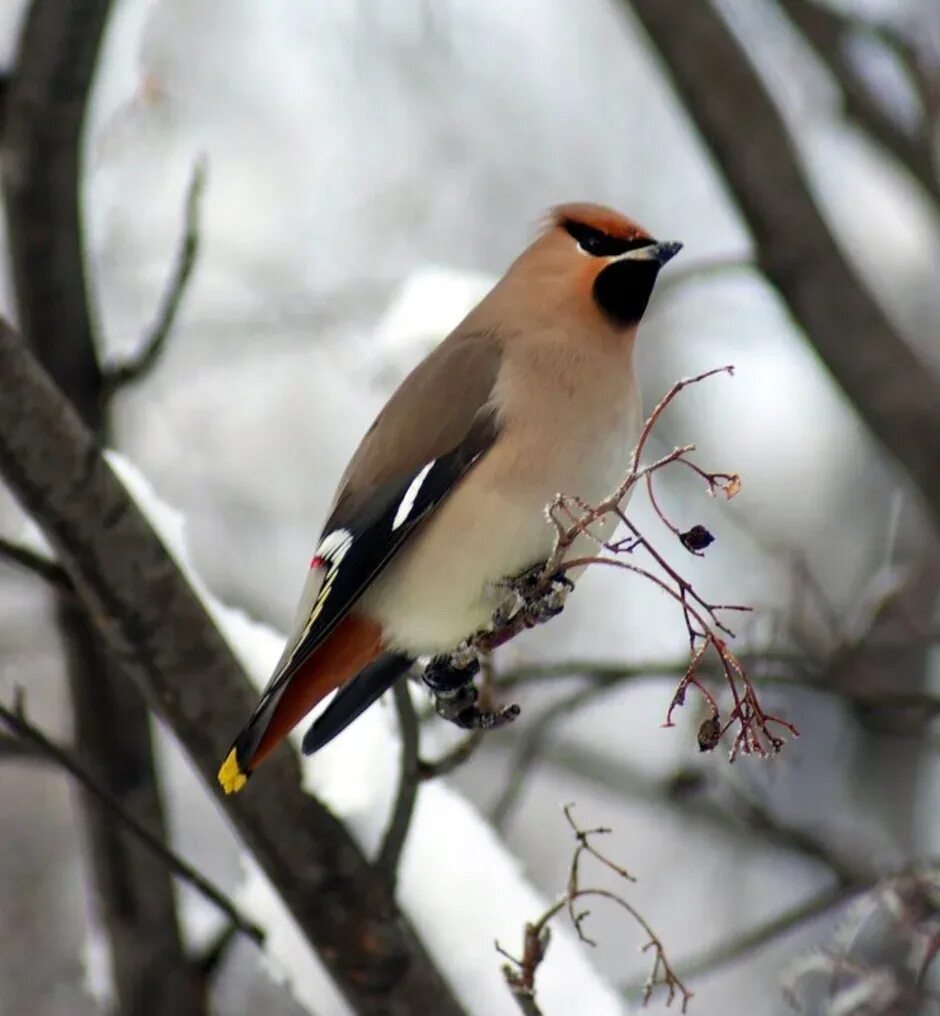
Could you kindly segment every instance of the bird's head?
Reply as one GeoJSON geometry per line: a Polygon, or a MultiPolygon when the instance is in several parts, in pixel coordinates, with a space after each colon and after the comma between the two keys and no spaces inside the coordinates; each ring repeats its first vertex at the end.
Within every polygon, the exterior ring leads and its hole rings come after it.
{"type": "Polygon", "coordinates": [[[513,266],[530,282],[536,279],[541,298],[549,305],[560,304],[591,316],[599,315],[616,329],[632,329],[638,324],[645,310],[659,271],[682,247],[682,243],[658,241],[634,221],[609,208],[589,203],[571,203],[552,209],[543,232],[513,266]]]}

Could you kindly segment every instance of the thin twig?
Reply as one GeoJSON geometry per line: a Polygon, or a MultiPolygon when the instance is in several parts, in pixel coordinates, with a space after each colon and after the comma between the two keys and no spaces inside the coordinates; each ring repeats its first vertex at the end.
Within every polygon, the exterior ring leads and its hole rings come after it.
{"type": "Polygon", "coordinates": [[[571,815],[573,805],[567,804],[563,811],[577,843],[570,866],[565,893],[536,920],[524,925],[523,956],[518,960],[496,942],[496,951],[509,961],[502,969],[507,984],[524,1013],[539,1013],[535,1001],[535,979],[537,971],[544,959],[550,942],[550,922],[563,910],[567,912],[573,928],[581,941],[590,946],[597,945],[585,932],[583,925],[590,911],[576,911],[575,904],[583,899],[598,898],[613,902],[627,912],[645,933],[648,940],[642,951],[653,950],[654,958],[652,969],[644,987],[643,1000],[647,1004],[658,986],[666,989],[666,1005],[670,1006],[675,999],[680,999],[681,1012],[685,1013],[692,994],[678,977],[667,957],[661,940],[640,912],[617,892],[598,888],[582,888],[580,866],[583,855],[588,854],[623,880],[629,882],[635,881],[624,868],[611,860],[593,845],[591,838],[611,833],[607,827],[581,829],[571,815]],[[530,999],[533,1007],[523,1007],[521,999],[530,999]]]}
{"type": "Polygon", "coordinates": [[[23,760],[49,762],[50,760],[47,754],[34,744],[24,741],[16,736],[0,735],[0,760],[23,760]]]}
{"type": "Polygon", "coordinates": [[[167,868],[224,912],[238,929],[258,944],[262,944],[265,937],[264,931],[242,914],[229,898],[125,811],[112,795],[95,780],[69,751],[54,743],[37,727],[26,718],[20,693],[12,710],[0,703],[0,721],[19,737],[36,747],[67,772],[88,792],[107,807],[118,821],[165,864],[167,868]]]}
{"type": "Polygon", "coordinates": [[[106,399],[122,388],[138,383],[153,369],[164,351],[176,320],[183,297],[195,266],[199,248],[199,213],[206,177],[206,160],[201,156],[195,163],[186,195],[184,229],[172,276],[161,300],[156,320],[139,351],[128,359],[106,366],[103,377],[106,399]]]}
{"type": "Polygon", "coordinates": [[[74,591],[72,583],[64,569],[56,562],[24,545],[0,538],[0,558],[32,573],[62,593],[72,594],[74,591]]]}
{"type": "Polygon", "coordinates": [[[559,698],[528,724],[509,766],[509,775],[502,792],[489,811],[490,822],[497,830],[504,831],[506,824],[522,793],[529,782],[528,778],[539,757],[549,735],[557,723],[568,717],[588,702],[601,691],[600,687],[587,685],[559,698]]]}
{"type": "MultiPolygon", "coordinates": [[[[683,979],[690,980],[712,973],[721,968],[744,958],[776,939],[805,923],[830,911],[863,892],[868,886],[861,884],[842,884],[838,883],[806,901],[786,910],[778,916],[693,957],[686,961],[678,961],[675,965],[682,973],[683,979]]],[[[634,982],[624,986],[623,991],[628,998],[634,998],[645,988],[642,982],[634,982]]]]}
{"type": "Polygon", "coordinates": [[[484,732],[478,729],[472,731],[458,742],[452,749],[435,760],[418,759],[418,779],[423,782],[447,775],[456,769],[468,759],[482,743],[484,732]]]}
{"type": "Polygon", "coordinates": [[[419,771],[419,724],[406,680],[398,680],[393,687],[394,700],[399,723],[401,743],[401,766],[398,792],[390,820],[376,862],[377,867],[385,873],[392,894],[395,890],[398,874],[399,863],[410,825],[420,780],[419,771]]]}

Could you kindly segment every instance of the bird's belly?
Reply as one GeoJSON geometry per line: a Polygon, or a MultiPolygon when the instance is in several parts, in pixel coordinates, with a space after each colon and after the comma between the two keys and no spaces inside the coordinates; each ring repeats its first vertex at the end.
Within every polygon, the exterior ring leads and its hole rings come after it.
{"type": "Polygon", "coordinates": [[[539,517],[539,505],[523,505],[491,495],[484,504],[477,495],[471,504],[457,489],[401,551],[365,594],[362,603],[368,614],[380,622],[390,647],[421,655],[449,651],[474,632],[486,626],[498,604],[508,595],[502,581],[545,559],[551,551],[554,531],[539,517]]]}
{"type": "MultiPolygon", "coordinates": [[[[551,463],[544,476],[527,474],[527,460],[508,462],[497,454],[485,457],[473,471],[472,483],[462,482],[398,554],[363,597],[362,608],[382,625],[388,647],[420,655],[446,652],[486,625],[507,594],[505,580],[548,558],[554,545],[555,529],[545,517],[545,507],[559,491],[578,495],[588,501],[597,501],[613,489],[626,469],[630,445],[621,432],[615,448],[590,446],[585,455],[568,464],[551,463]]],[[[573,550],[583,554],[590,547],[576,546],[573,550]]]]}

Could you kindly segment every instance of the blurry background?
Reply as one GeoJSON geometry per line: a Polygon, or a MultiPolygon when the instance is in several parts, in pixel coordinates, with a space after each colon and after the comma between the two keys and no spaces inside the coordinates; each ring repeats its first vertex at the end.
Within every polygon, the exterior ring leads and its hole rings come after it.
{"type": "MultiPolygon", "coordinates": [[[[638,496],[633,515],[709,600],[755,605],[737,633],[768,705],[797,723],[803,736],[770,761],[698,753],[694,732],[705,715],[691,696],[675,730],[661,726],[686,647],[681,614],[651,587],[608,569],[586,575],[560,620],[511,644],[496,659],[497,676],[529,675],[514,691],[524,715],[448,777],[490,818],[546,897],[563,889],[572,846],[559,806],[573,800],[583,821],[613,826],[609,852],[640,879],[629,896],[658,931],[680,973],[689,968],[698,1016],[787,1012],[906,1013],[940,1010],[912,986],[936,920],[937,879],[929,872],[902,898],[887,888],[862,912],[832,886],[870,884],[940,850],[933,718],[939,701],[936,529],[940,506],[865,424],[885,408],[876,388],[893,384],[904,415],[906,376],[868,375],[874,409],[847,395],[815,350],[835,348],[847,367],[868,357],[872,303],[920,369],[908,379],[935,393],[940,369],[940,180],[936,171],[940,92],[940,9],[934,0],[724,0],[711,4],[563,0],[346,0],[120,0],[112,4],[84,132],[81,201],[96,343],[103,363],[133,355],[151,326],[177,257],[192,171],[203,160],[198,257],[168,344],[147,378],[114,398],[110,439],[183,514],[194,565],[218,597],[279,629],[286,628],[329,500],[344,463],[391,389],[503,271],[555,202],[579,199],[609,203],[685,249],[661,280],[641,333],[640,370],[648,407],[679,377],[731,362],[737,371],[684,392],[656,431],[659,450],[694,441],[701,464],[741,474],[744,489],[733,501],[709,500],[690,471],[663,476],[660,499],[683,528],[703,522],[718,538],[702,561],[685,554],[638,496]],[[792,156],[834,241],[816,264],[800,207],[762,217],[765,185],[781,168],[761,145],[772,132],[790,140],[792,156]],[[721,64],[696,84],[696,68],[671,65],[704,10],[755,73],[753,92],[723,88],[721,64]],[[835,294],[836,312],[806,320],[780,282],[838,260],[857,289],[835,294]],[[590,683],[592,663],[623,665],[623,678],[567,704],[590,683]],[[530,664],[551,663],[555,677],[532,677],[530,664]],[[762,113],[760,84],[772,98],[773,122],[762,113]]],[[[108,1007],[89,979],[90,887],[76,802],[62,774],[7,747],[0,772],[0,1013],[96,1013],[108,1007]]],[[[0,696],[25,682],[33,718],[68,740],[72,716],[55,613],[35,578],[0,566],[0,696]]],[[[232,888],[240,867],[212,838],[216,823],[171,747],[159,741],[174,843],[232,888]]],[[[641,935],[617,913],[594,908],[591,960],[632,1007],[648,966],[641,935]]],[[[218,1013],[297,1012],[287,994],[249,960],[223,968],[211,1002],[218,1013]]],[[[0,68],[12,74],[28,1],[0,4],[0,68]]],[[[16,320],[12,275],[0,262],[0,311],[16,320]]],[[[24,522],[7,499],[1,531],[18,540],[24,522]]],[[[433,720],[426,736],[442,746],[453,738],[433,720]]]]}

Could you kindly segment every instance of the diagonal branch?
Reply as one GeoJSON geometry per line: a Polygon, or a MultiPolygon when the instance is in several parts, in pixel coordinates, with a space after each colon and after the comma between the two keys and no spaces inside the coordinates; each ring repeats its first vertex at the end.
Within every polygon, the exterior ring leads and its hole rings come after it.
{"type": "Polygon", "coordinates": [[[241,931],[259,945],[264,942],[264,931],[239,912],[231,900],[193,867],[167,847],[165,843],[144,826],[123,807],[122,803],[92,777],[72,754],[52,741],[26,717],[20,700],[14,710],[0,704],[0,722],[16,735],[19,741],[39,757],[45,757],[66,772],[101,803],[121,826],[127,829],[175,875],[188,884],[227,915],[235,928],[241,931]]]}
{"type": "MultiPolygon", "coordinates": [[[[0,469],[14,495],[45,532],[112,655],[171,727],[209,788],[217,792],[215,769],[230,747],[230,733],[252,709],[257,695],[169,555],[100,455],[97,444],[9,326],[0,321],[0,390],[17,392],[16,399],[0,399],[0,469]]],[[[253,777],[252,793],[218,799],[242,839],[357,1012],[408,1016],[417,1011],[454,1016],[462,1009],[388,894],[384,874],[368,864],[344,827],[318,801],[300,791],[297,757],[285,752],[273,758],[253,777]]]]}
{"type": "Polygon", "coordinates": [[[914,136],[900,126],[874,98],[869,87],[859,77],[849,58],[846,44],[849,31],[854,27],[852,20],[843,13],[813,0],[781,0],[781,6],[833,74],[844,96],[846,114],[906,168],[935,201],[940,202],[940,177],[934,164],[929,128],[914,136]]]}
{"type": "MultiPolygon", "coordinates": [[[[112,0],[80,0],[64,5],[54,0],[32,0],[27,13],[7,104],[2,166],[15,296],[25,339],[98,440],[106,440],[108,428],[107,399],[97,357],[86,276],[80,199],[82,131],[97,59],[112,0]]],[[[118,1006],[147,1015],[199,1016],[207,1010],[204,996],[185,951],[171,876],[157,859],[122,829],[97,797],[81,789],[79,802],[88,840],[95,901],[107,933],[118,1006]]],[[[56,608],[75,720],[75,742],[96,777],[122,805],[161,840],[167,840],[165,815],[153,753],[150,714],[138,691],[122,676],[119,665],[105,650],[91,622],[72,595],[57,598],[56,608]]]]}
{"type": "Polygon", "coordinates": [[[122,388],[134,385],[148,375],[163,354],[175,323],[182,300],[195,266],[199,245],[199,210],[206,179],[206,161],[201,157],[194,167],[188,188],[185,206],[184,229],[172,275],[159,307],[156,321],[138,353],[130,358],[105,367],[104,372],[105,397],[109,398],[122,388]]]}
{"type": "Polygon", "coordinates": [[[73,589],[67,574],[56,562],[26,546],[0,538],[0,559],[8,562],[40,578],[60,593],[71,594],[73,589]]]}
{"type": "Polygon", "coordinates": [[[401,677],[393,686],[394,699],[399,723],[401,742],[401,769],[398,791],[391,818],[376,861],[376,866],[385,872],[388,880],[390,892],[394,893],[402,851],[406,840],[412,817],[420,780],[419,763],[419,730],[418,719],[410,694],[407,679],[401,677]]]}
{"type": "Polygon", "coordinates": [[[710,0],[622,0],[623,6],[632,10],[664,59],[667,73],[729,186],[753,235],[757,264],[782,297],[824,363],[873,434],[904,469],[921,494],[936,526],[940,527],[940,384],[899,334],[843,256],[815,202],[805,174],[780,115],[754,68],[710,0]]]}

